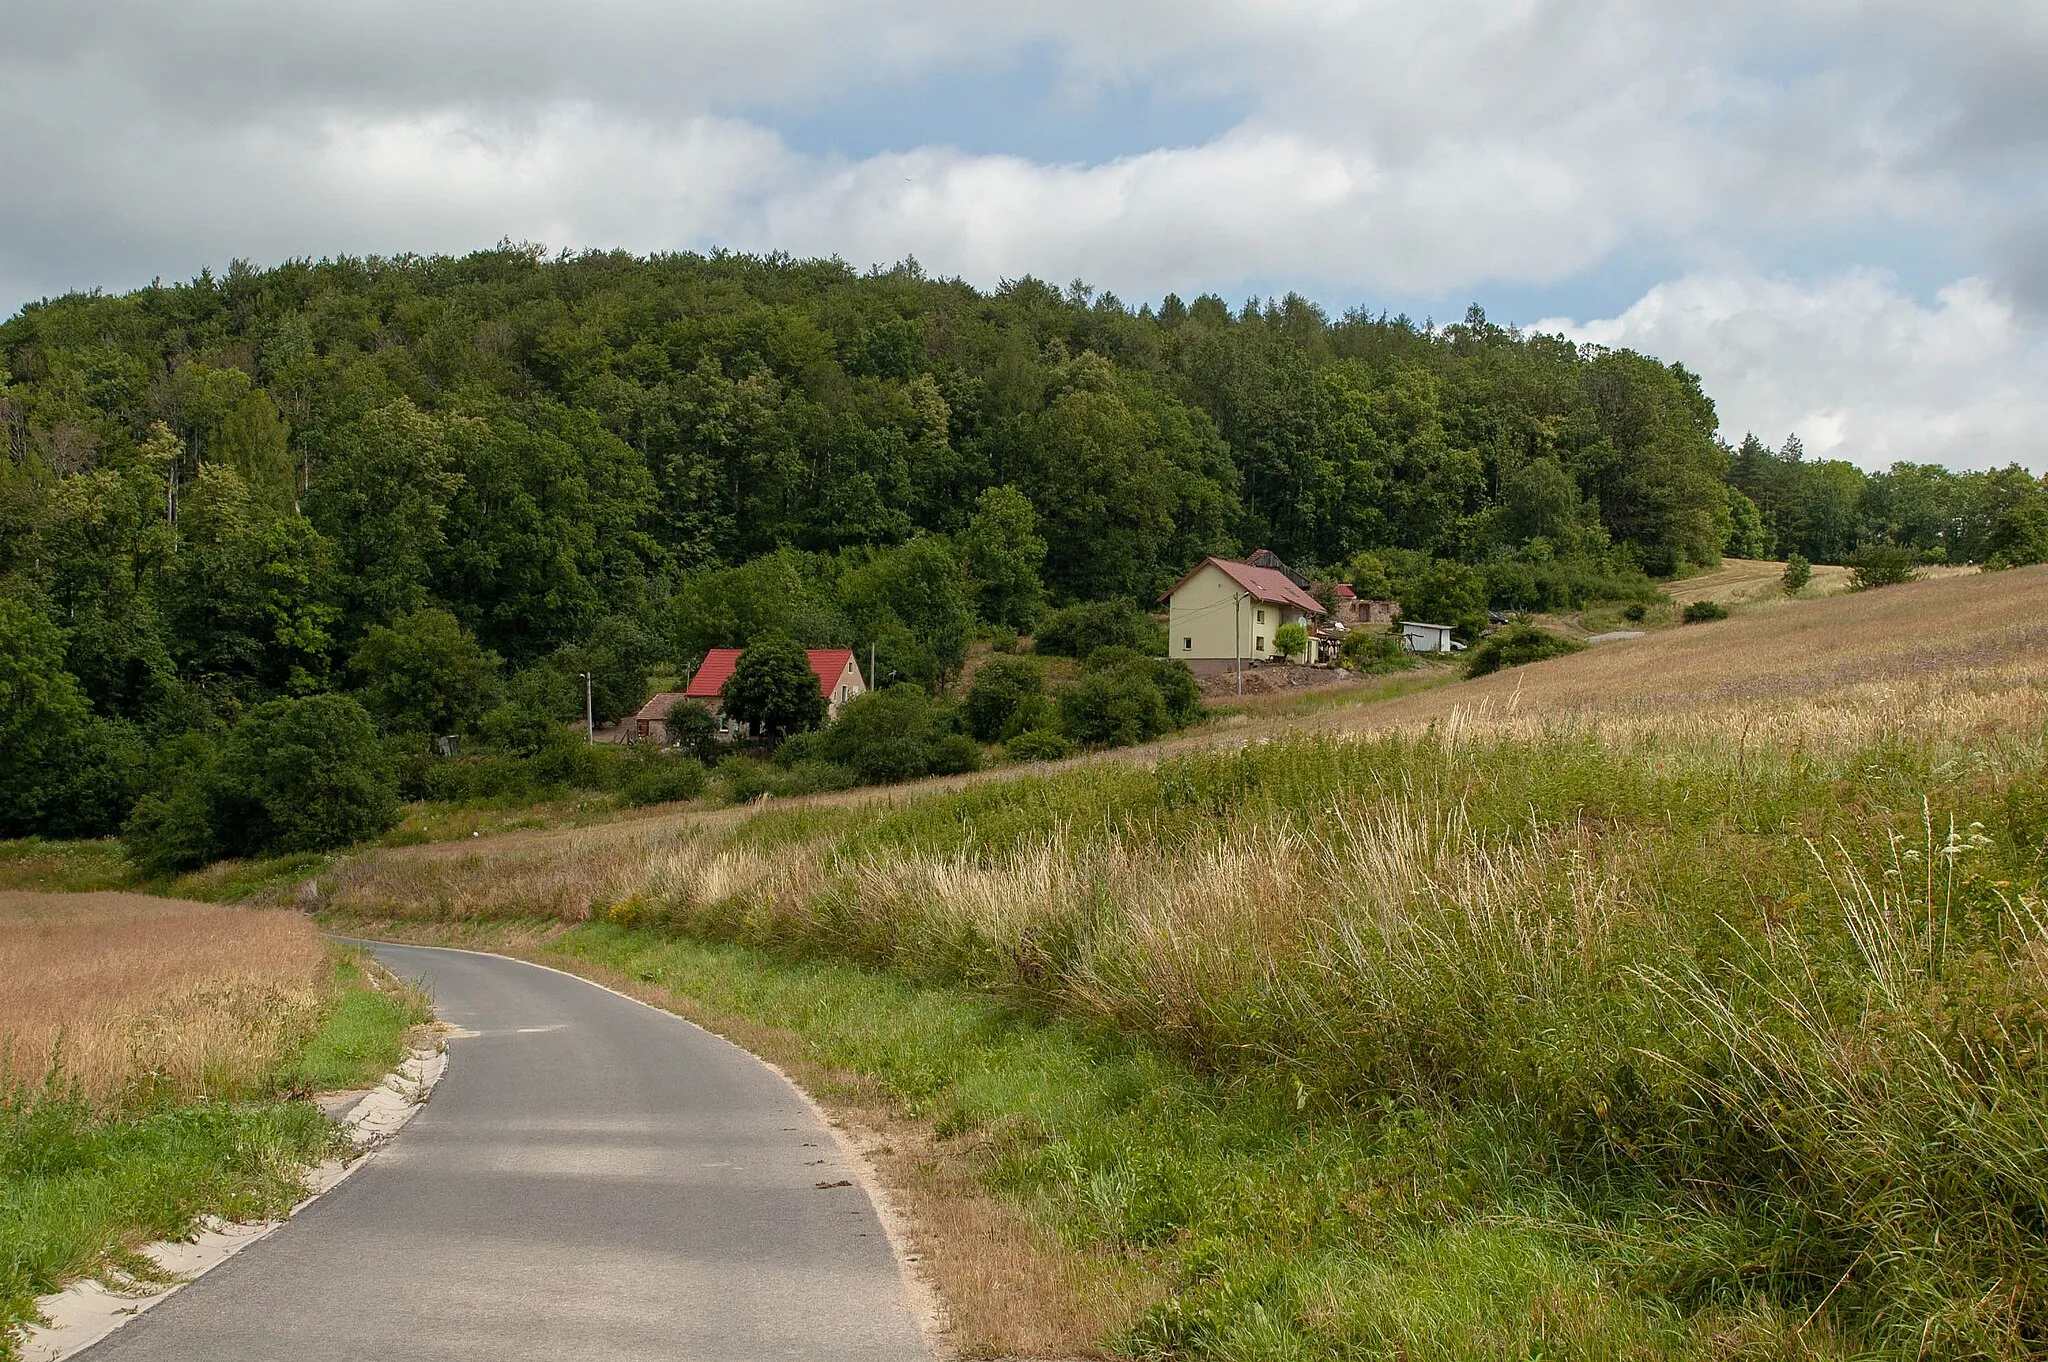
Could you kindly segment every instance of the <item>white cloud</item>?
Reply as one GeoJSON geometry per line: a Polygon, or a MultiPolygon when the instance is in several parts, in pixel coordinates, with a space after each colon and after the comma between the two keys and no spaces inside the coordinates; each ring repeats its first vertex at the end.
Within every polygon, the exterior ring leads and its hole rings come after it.
{"type": "Polygon", "coordinates": [[[1701,275],[1658,285],[1616,318],[1588,321],[1548,319],[1535,327],[1585,342],[1675,358],[1702,375],[1707,391],[1716,398],[1724,434],[1733,439],[1752,431],[1774,445],[1796,431],[1810,455],[1843,458],[1873,470],[1902,459],[1978,469],[2015,461],[2039,473],[2048,469],[2048,345],[1983,278],[1966,278],[1941,289],[1930,307],[1903,295],[1886,274],[1861,269],[1814,281],[1701,275]]]}
{"type": "Polygon", "coordinates": [[[1333,303],[1479,298],[1506,286],[1611,295],[1618,260],[1674,278],[1602,328],[1704,371],[1730,422],[1878,462],[1890,457],[2023,458],[2043,373],[2037,315],[2007,308],[2008,295],[2048,309],[2037,224],[2048,220],[2048,6],[2029,0],[1934,6],[1919,0],[1732,0],[1710,5],[1646,5],[1637,0],[768,0],[744,6],[698,0],[503,0],[486,17],[456,0],[276,4],[269,0],[0,5],[0,310],[43,292],[184,276],[235,257],[467,250],[503,238],[648,251],[714,244],[887,262],[915,253],[929,268],[987,284],[1005,276],[1083,277],[1128,297],[1291,284],[1333,303]],[[972,108],[974,78],[1043,67],[1062,108],[1131,88],[1228,105],[1235,122],[1069,164],[962,146],[961,121],[1021,126],[1030,110],[972,108]],[[851,113],[843,155],[800,155],[778,130],[800,115],[816,124],[879,94],[926,110],[917,146],[875,155],[851,113]],[[1963,280],[1925,306],[1867,268],[1963,280]]]}

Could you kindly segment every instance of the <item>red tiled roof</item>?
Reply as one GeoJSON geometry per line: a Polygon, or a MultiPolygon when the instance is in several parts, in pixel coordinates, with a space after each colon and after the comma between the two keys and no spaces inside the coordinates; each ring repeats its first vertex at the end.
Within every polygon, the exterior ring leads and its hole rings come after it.
{"type": "Polygon", "coordinates": [[[709,650],[684,691],[684,695],[692,699],[716,700],[721,697],[723,683],[730,677],[743,651],[735,648],[716,648],[709,650]]]}
{"type": "Polygon", "coordinates": [[[637,720],[660,720],[666,718],[672,706],[678,701],[684,698],[684,692],[664,692],[653,696],[632,716],[637,720]]]}
{"type": "MultiPolygon", "coordinates": [[[[723,685],[733,672],[744,650],[729,648],[710,649],[682,695],[692,699],[718,700],[721,696],[723,685]]],[[[807,649],[808,661],[818,680],[821,695],[830,700],[834,688],[853,656],[852,649],[807,649]]]]}
{"type": "Polygon", "coordinates": [[[852,649],[812,649],[807,651],[810,666],[818,678],[822,695],[829,700],[832,696],[833,689],[853,656],[852,649]]]}
{"type": "Polygon", "coordinates": [[[1213,557],[1205,559],[1186,575],[1167,593],[1169,597],[1205,566],[1213,565],[1234,581],[1254,599],[1267,603],[1293,606],[1311,615],[1320,616],[1327,613],[1319,602],[1298,587],[1283,573],[1274,569],[1254,567],[1249,564],[1213,557]]]}
{"type": "Polygon", "coordinates": [[[1351,600],[1357,598],[1355,590],[1347,583],[1338,583],[1335,587],[1335,594],[1341,599],[1351,600]]]}

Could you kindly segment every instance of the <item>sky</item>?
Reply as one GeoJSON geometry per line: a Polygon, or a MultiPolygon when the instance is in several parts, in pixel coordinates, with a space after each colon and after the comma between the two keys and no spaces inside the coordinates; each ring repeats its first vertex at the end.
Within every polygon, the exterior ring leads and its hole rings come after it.
{"type": "Polygon", "coordinates": [[[243,259],[469,251],[507,239],[567,248],[776,250],[884,265],[906,258],[985,287],[1019,276],[1084,280],[1133,304],[1212,291],[1232,300],[1300,292],[1323,306],[1454,321],[1475,301],[1496,321],[1656,355],[1700,372],[1732,442],[1749,432],[1877,469],[1899,459],[2048,471],[2048,10],[2042,0],[1262,0],[921,0],[692,2],[495,0],[180,0],[4,0],[0,24],[0,314],[71,289],[123,290],[243,259]]]}

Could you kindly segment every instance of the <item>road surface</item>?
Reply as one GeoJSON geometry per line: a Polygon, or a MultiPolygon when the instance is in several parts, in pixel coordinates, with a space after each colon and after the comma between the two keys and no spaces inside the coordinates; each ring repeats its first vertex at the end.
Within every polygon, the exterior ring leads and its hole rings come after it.
{"type": "Polygon", "coordinates": [[[377,946],[376,955],[398,974],[426,978],[443,1020],[469,1033],[450,1039],[450,1065],[431,1101],[382,1153],[285,1227],[166,1300],[82,1356],[93,1362],[208,1359],[212,1362],[320,1362],[364,1359],[654,1359],[717,1362],[794,1359],[894,1362],[931,1357],[906,1304],[897,1265],[873,1208],[828,1132],[786,1082],[726,1041],[583,981],[508,959],[424,948],[377,946]]]}

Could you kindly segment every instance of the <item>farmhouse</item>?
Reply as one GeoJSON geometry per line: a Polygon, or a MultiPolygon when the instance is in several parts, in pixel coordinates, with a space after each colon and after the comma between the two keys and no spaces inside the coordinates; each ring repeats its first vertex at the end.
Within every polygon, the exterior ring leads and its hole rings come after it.
{"type": "MultiPolygon", "coordinates": [[[[681,697],[703,703],[713,711],[721,736],[745,736],[745,724],[734,724],[722,711],[722,688],[737,666],[745,650],[732,648],[709,649],[681,697]]],[[[841,707],[852,698],[865,692],[866,684],[851,649],[808,649],[808,660],[826,701],[828,718],[836,717],[841,707]]]]}
{"type": "MultiPolygon", "coordinates": [[[[1294,622],[1313,632],[1328,614],[1296,576],[1283,567],[1209,557],[1183,577],[1164,597],[1170,602],[1169,656],[1192,664],[1274,660],[1281,656],[1274,642],[1278,629],[1294,622]]],[[[1263,549],[1252,557],[1272,565],[1280,561],[1263,549]]]]}

